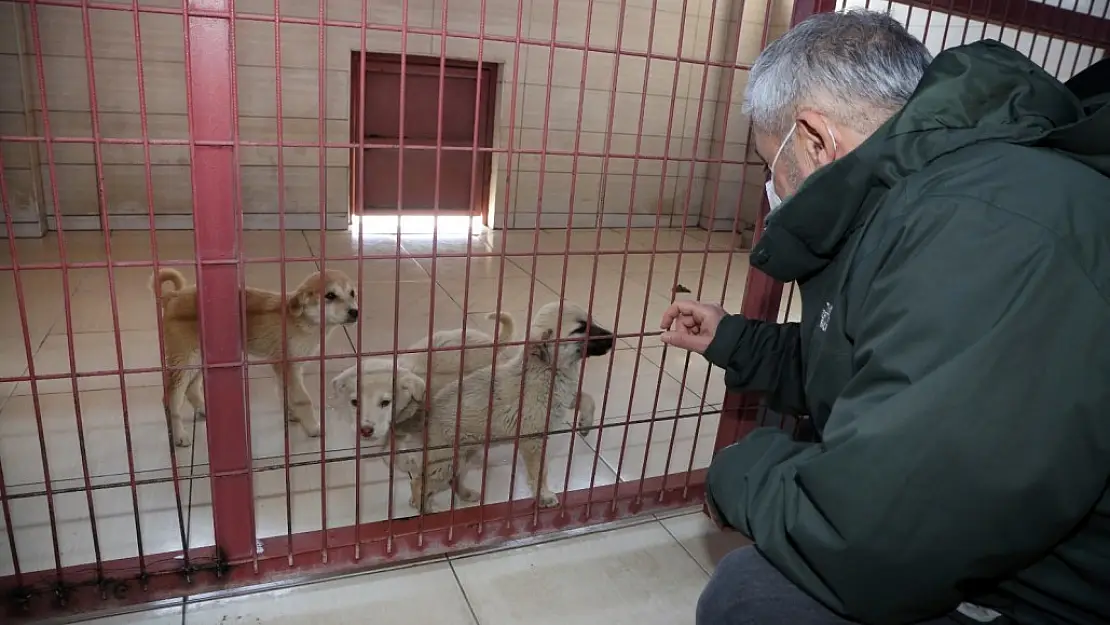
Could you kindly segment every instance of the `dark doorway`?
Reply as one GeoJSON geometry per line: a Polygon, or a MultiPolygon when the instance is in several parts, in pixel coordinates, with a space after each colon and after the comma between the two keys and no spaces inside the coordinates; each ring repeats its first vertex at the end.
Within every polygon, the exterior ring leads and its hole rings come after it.
{"type": "Polygon", "coordinates": [[[369,145],[364,151],[364,170],[361,208],[355,200],[352,204],[368,214],[431,214],[437,207],[441,214],[485,215],[488,203],[491,162],[491,152],[478,150],[475,158],[475,133],[479,149],[492,147],[494,82],[496,78],[493,66],[483,63],[480,82],[478,63],[448,59],[442,75],[443,107],[441,138],[442,151],[437,150],[438,102],[441,77],[439,58],[407,55],[405,60],[404,103],[404,129],[401,128],[401,56],[367,53],[365,89],[360,103],[358,96],[360,63],[359,52],[352,55],[352,140],[358,142],[359,110],[365,116],[363,139],[369,145]],[[403,193],[398,207],[399,144],[404,137],[403,193]],[[440,171],[437,203],[435,182],[437,151],[440,171]],[[475,104],[479,109],[475,128],[475,104]]]}

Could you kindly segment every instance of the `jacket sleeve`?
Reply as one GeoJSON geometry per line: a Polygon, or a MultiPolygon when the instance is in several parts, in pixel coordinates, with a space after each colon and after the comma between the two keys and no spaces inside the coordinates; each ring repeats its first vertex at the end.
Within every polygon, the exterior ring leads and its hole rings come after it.
{"type": "Polygon", "coordinates": [[[801,352],[800,327],[797,323],[782,324],[748,319],[740,315],[730,315],[721,320],[705,356],[709,362],[725,370],[725,384],[730,390],[760,392],[765,394],[769,406],[776,411],[803,414],[808,410],[806,406],[801,352]]]}
{"type": "Polygon", "coordinates": [[[998,216],[1001,210],[967,202],[951,207],[920,207],[929,223],[899,230],[862,306],[853,309],[855,374],[837,400],[819,445],[796,443],[778,431],[760,430],[718,453],[709,470],[708,489],[720,517],[748,536],[785,575],[835,612],[867,624],[907,624],[951,611],[977,583],[1010,575],[1037,561],[1076,528],[1101,498],[1110,477],[1110,383],[1110,316],[1107,302],[1077,263],[1080,257],[1034,223],[998,216]]]}

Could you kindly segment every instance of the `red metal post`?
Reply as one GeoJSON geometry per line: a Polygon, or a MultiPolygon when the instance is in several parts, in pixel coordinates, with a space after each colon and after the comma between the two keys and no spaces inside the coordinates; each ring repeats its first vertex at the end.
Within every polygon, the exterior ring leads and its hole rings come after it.
{"type": "Polygon", "coordinates": [[[225,558],[233,562],[251,558],[254,551],[253,505],[250,443],[245,413],[246,389],[240,317],[239,281],[237,271],[239,220],[236,213],[234,149],[232,145],[234,123],[230,55],[231,45],[230,0],[189,0],[185,16],[185,46],[192,166],[195,235],[204,374],[205,401],[208,408],[207,428],[215,538],[225,558]],[[219,145],[199,145],[205,142],[223,142],[219,145]],[[200,11],[204,16],[189,15],[200,11]]]}

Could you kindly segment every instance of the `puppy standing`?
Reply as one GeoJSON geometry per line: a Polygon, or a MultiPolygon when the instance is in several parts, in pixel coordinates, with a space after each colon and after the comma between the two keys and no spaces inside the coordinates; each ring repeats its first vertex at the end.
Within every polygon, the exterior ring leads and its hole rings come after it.
{"type": "MultiPolygon", "coordinates": [[[[559,302],[541,306],[532,319],[530,336],[541,342],[529,345],[511,360],[498,366],[493,381],[493,410],[489,417],[491,442],[506,442],[516,436],[518,421],[520,425],[520,449],[532,488],[541,505],[547,507],[558,505],[558,499],[541,480],[542,442],[550,402],[552,419],[565,418],[577,407],[581,410],[580,427],[584,429],[593,426],[595,405],[590,395],[577,395],[581,362],[585,357],[605,355],[614,347],[613,333],[593,324],[584,310],[575,304],[564,302],[559,316],[559,302]],[[557,332],[560,339],[572,339],[553,344],[557,332]],[[523,403],[521,384],[523,377],[523,403]]],[[[465,470],[477,460],[478,446],[485,440],[492,368],[488,366],[465,377],[461,385],[447,386],[433,397],[426,423],[429,448],[427,470],[422,472],[420,454],[409,454],[399,460],[402,469],[410,473],[412,493],[410,504],[422,512],[427,511],[435,494],[452,486],[464,501],[475,501],[478,494],[461,486],[465,470]],[[458,413],[459,442],[469,447],[460,451],[458,468],[452,460],[456,432],[456,411],[461,393],[461,409],[458,413]],[[443,446],[449,449],[431,449],[443,446]]]]}
{"type": "MultiPolygon", "coordinates": [[[[336,408],[348,410],[357,415],[361,435],[372,444],[381,444],[387,440],[390,425],[407,422],[422,411],[430,361],[431,365],[431,389],[427,392],[433,396],[446,385],[458,383],[461,367],[465,375],[493,364],[493,337],[477,329],[467,328],[465,338],[461,329],[440,331],[409,346],[405,351],[465,346],[465,360],[460,350],[407,353],[398,356],[395,373],[392,358],[387,357],[366,359],[362,364],[361,374],[353,364],[334,378],[331,383],[336,408]],[[359,395],[361,385],[361,405],[359,395]]],[[[514,339],[515,325],[513,317],[507,312],[489,314],[487,318],[500,323],[499,341],[508,342],[514,339]]],[[[504,347],[496,352],[500,362],[510,358],[514,350],[504,347]]],[[[423,417],[421,413],[419,423],[410,424],[407,430],[422,429],[423,417]]]]}
{"type": "MultiPolygon", "coordinates": [[[[320,348],[320,328],[322,324],[327,334],[340,326],[355,322],[358,317],[357,294],[351,280],[342,271],[328,270],[310,275],[284,300],[279,293],[246,287],[246,350],[249,354],[269,360],[280,360],[284,354],[296,358],[316,355],[320,348]],[[285,322],[285,345],[282,344],[282,318],[285,322]],[[324,305],[321,317],[321,300],[324,305]]],[[[196,285],[186,285],[183,274],[171,268],[162,268],[151,280],[150,287],[153,292],[155,278],[162,284],[161,303],[169,384],[167,410],[170,414],[175,445],[191,446],[191,436],[183,426],[180,412],[183,401],[187,399],[198,417],[205,414],[202,376],[199,370],[181,368],[200,364],[197,292],[196,285]]],[[[279,363],[271,364],[280,384],[285,381],[284,393],[287,419],[299,421],[307,434],[314,437],[319,435],[319,423],[303,380],[301,362],[286,362],[284,367],[279,363]]]]}

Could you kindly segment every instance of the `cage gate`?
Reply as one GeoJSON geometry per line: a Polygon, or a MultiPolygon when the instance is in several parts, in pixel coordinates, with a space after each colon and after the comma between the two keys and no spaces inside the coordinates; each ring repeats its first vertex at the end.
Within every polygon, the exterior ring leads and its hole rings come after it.
{"type": "MultiPolygon", "coordinates": [[[[749,128],[739,106],[748,67],[766,43],[809,14],[845,6],[822,0],[391,0],[387,2],[244,0],[9,0],[1,3],[0,189],[7,240],[1,255],[0,497],[5,544],[0,551],[5,618],[12,622],[408,561],[700,503],[710,455],[760,423],[804,430],[805,420],[766,413],[756,397],[728,394],[703,360],[662,348],[656,320],[673,298],[710,299],[759,319],[796,319],[794,292],[747,268],[746,248],[762,229],[763,173],[749,154],[749,128]],[[482,445],[468,487],[479,495],[475,506],[448,492],[427,515],[412,508],[397,444],[363,436],[356,414],[383,400],[359,386],[356,410],[329,383],[346,368],[384,360],[392,370],[431,356],[487,359],[479,345],[434,346],[421,338],[446,329],[485,332],[505,359],[537,344],[529,320],[541,306],[561,299],[580,306],[615,336],[614,350],[586,361],[577,389],[597,402],[594,427],[584,432],[580,414],[546,414],[545,436],[520,433],[482,445]],[[333,331],[309,328],[318,354],[291,349],[246,357],[248,286],[296,299],[302,279],[336,269],[355,285],[358,320],[333,331]],[[181,365],[147,281],[168,267],[198,285],[196,328],[201,357],[181,365]],[[166,408],[172,376],[184,372],[201,377],[203,414],[182,419],[189,430],[175,441],[166,408]],[[540,507],[516,455],[536,440],[542,449],[542,477],[560,499],[557,508],[540,507]],[[487,317],[503,311],[516,321],[512,337],[487,317]],[[305,392],[320,429],[300,412],[305,392]]],[[[870,3],[901,18],[933,51],[983,37],[1001,38],[1064,79],[1099,59],[1110,43],[1106,4],[1059,7],[1027,1],[870,3]]],[[[292,345],[293,320],[280,313],[280,345],[292,345]]],[[[319,319],[331,306],[320,290],[311,302],[319,319]]],[[[423,443],[415,453],[422,465],[437,448],[423,443]]],[[[458,460],[462,439],[443,447],[458,460]]]]}

